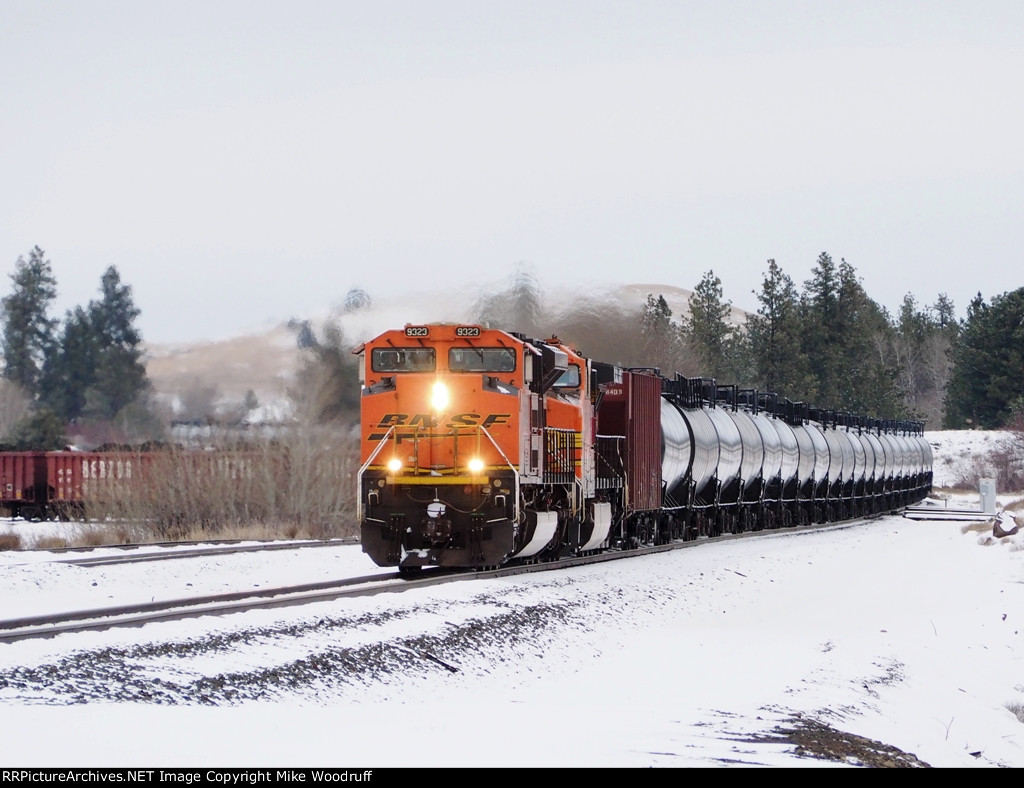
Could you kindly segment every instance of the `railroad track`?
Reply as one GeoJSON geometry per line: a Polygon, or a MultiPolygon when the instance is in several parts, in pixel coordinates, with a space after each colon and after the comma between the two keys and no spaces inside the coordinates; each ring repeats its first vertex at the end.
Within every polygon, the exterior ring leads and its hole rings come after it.
{"type": "Polygon", "coordinates": [[[0,621],[0,643],[48,637],[70,632],[99,631],[122,627],[137,627],[149,623],[178,620],[208,615],[222,615],[237,612],[307,604],[347,597],[355,597],[400,590],[412,583],[424,585],[438,582],[439,578],[431,576],[407,582],[396,573],[383,575],[377,574],[309,584],[202,595],[175,599],[66,612],[50,615],[28,616],[0,621]]]}
{"type": "MultiPolygon", "coordinates": [[[[64,633],[101,631],[124,627],[139,627],[151,623],[303,605],[351,597],[400,592],[448,582],[462,582],[565,569],[745,538],[788,535],[845,528],[863,524],[864,519],[839,523],[803,526],[729,534],[710,539],[706,538],[568,558],[556,561],[518,564],[473,572],[428,568],[415,575],[401,575],[397,572],[361,576],[314,583],[203,595],[174,599],[0,620],[0,643],[52,637],[64,633]]],[[[172,553],[167,558],[201,557],[211,555],[210,549],[172,553]]],[[[105,557],[91,559],[73,559],[69,562],[95,566],[104,563],[105,557]]],[[[139,556],[134,560],[158,560],[157,556],[139,556]]],[[[131,563],[117,557],[109,563],[131,563]]],[[[296,545],[290,543],[277,549],[294,549],[296,545]]]]}
{"type": "Polygon", "coordinates": [[[335,547],[356,544],[356,539],[340,540],[277,542],[254,544],[231,544],[202,547],[197,546],[185,549],[166,549],[179,546],[162,544],[162,552],[145,552],[137,554],[94,556],[54,559],[54,563],[60,563],[77,566],[104,566],[190,558],[285,550],[297,550],[324,547],[335,547]]]}

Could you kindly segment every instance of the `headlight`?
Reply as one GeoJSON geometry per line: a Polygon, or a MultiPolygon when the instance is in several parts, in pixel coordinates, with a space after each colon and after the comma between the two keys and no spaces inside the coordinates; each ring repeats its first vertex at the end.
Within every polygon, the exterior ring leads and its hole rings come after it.
{"type": "Polygon", "coordinates": [[[388,470],[393,473],[397,473],[401,469],[403,464],[401,460],[397,458],[393,458],[387,462],[387,466],[388,470]]]}
{"type": "Polygon", "coordinates": [[[471,473],[476,474],[481,472],[484,468],[484,461],[478,458],[472,458],[468,463],[468,468],[471,473]]]}
{"type": "Polygon", "coordinates": [[[446,385],[439,381],[434,383],[431,396],[431,404],[434,410],[438,411],[442,411],[447,408],[449,401],[449,393],[446,385]]]}

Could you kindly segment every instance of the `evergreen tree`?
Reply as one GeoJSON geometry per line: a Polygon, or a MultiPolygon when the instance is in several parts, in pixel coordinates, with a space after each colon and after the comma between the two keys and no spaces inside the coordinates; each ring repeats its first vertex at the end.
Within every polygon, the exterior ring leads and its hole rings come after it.
{"type": "Polygon", "coordinates": [[[799,297],[792,279],[782,271],[774,259],[768,259],[768,273],[764,277],[760,292],[754,291],[761,305],[755,314],[748,316],[745,331],[750,350],[753,385],[763,391],[773,392],[796,401],[815,401],[814,383],[802,345],[799,297]]]}
{"type": "Polygon", "coordinates": [[[968,308],[967,317],[956,341],[953,353],[954,368],[947,391],[945,427],[953,429],[966,428],[996,429],[1013,421],[1015,404],[1024,396],[1024,287],[995,297],[987,305],[979,292],[968,308]]]}
{"type": "Polygon", "coordinates": [[[67,442],[64,430],[64,422],[50,409],[44,407],[36,409],[18,425],[13,434],[13,445],[16,450],[27,451],[51,451],[63,449],[67,442]]]}
{"type": "Polygon", "coordinates": [[[13,283],[13,292],[2,299],[3,317],[3,333],[4,377],[20,386],[34,399],[38,396],[40,372],[47,356],[52,350],[57,321],[48,317],[48,311],[56,295],[56,280],[52,273],[51,264],[45,257],[44,251],[37,246],[31,250],[27,261],[22,257],[18,258],[15,272],[9,276],[13,283]]]}
{"type": "Polygon", "coordinates": [[[840,339],[837,334],[838,326],[839,283],[835,265],[830,255],[822,251],[817,260],[810,279],[805,282],[801,302],[802,344],[814,382],[814,392],[813,401],[821,403],[823,407],[836,407],[839,399],[838,378],[840,339]]]}
{"type": "Polygon", "coordinates": [[[889,362],[892,331],[887,314],[865,293],[853,266],[843,259],[838,267],[824,251],[819,257],[801,299],[801,316],[803,345],[816,386],[815,400],[821,407],[870,414],[895,415],[898,405],[893,370],[889,362]]]}
{"type": "Polygon", "coordinates": [[[40,403],[54,412],[66,423],[76,420],[86,408],[86,392],[95,384],[100,349],[97,336],[93,329],[88,313],[79,306],[67,312],[58,341],[44,364],[40,382],[40,403]]]}
{"type": "Polygon", "coordinates": [[[88,310],[88,321],[93,333],[97,352],[95,378],[86,393],[85,413],[93,419],[112,420],[124,408],[132,403],[150,387],[142,360],[141,335],[134,323],[140,312],[134,303],[130,286],[122,284],[117,268],[110,265],[101,278],[101,299],[91,301],[88,310]]]}
{"type": "Polygon", "coordinates": [[[955,310],[953,301],[944,293],[940,293],[937,298],[936,303],[930,307],[934,321],[941,331],[954,334],[958,333],[959,324],[955,316],[955,310]]]}
{"type": "Polygon", "coordinates": [[[839,284],[834,335],[838,344],[837,367],[834,371],[834,388],[838,395],[831,407],[860,413],[902,415],[895,382],[896,372],[891,364],[888,349],[891,345],[893,333],[888,316],[866,293],[852,265],[842,259],[838,271],[839,284]]]}
{"type": "Polygon", "coordinates": [[[730,383],[737,380],[733,354],[734,348],[734,328],[729,321],[732,309],[730,302],[724,301],[721,280],[710,270],[703,275],[688,301],[689,313],[681,322],[681,334],[685,343],[693,353],[698,361],[702,376],[715,378],[730,383]]]}

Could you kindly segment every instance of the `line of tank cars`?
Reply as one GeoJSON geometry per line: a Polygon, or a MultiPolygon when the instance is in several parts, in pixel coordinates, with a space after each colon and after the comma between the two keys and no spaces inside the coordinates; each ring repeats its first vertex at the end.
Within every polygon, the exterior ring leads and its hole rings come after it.
{"type": "Polygon", "coordinates": [[[411,572],[426,566],[485,568],[516,561],[534,561],[752,530],[837,521],[897,510],[924,498],[932,486],[932,453],[920,422],[881,420],[823,410],[701,378],[665,377],[656,369],[628,369],[586,358],[554,337],[544,341],[479,325],[427,324],[387,331],[357,348],[361,385],[361,466],[358,476],[358,515],[363,549],[376,564],[411,572]]]}

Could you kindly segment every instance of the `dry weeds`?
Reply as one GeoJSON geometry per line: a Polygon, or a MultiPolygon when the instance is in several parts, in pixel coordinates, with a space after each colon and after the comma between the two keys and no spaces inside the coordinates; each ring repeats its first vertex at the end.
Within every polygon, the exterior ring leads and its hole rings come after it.
{"type": "MultiPolygon", "coordinates": [[[[254,540],[347,538],[357,536],[354,512],[355,475],[359,466],[358,443],[348,433],[334,434],[321,428],[315,432],[296,430],[286,437],[239,446],[226,444],[209,451],[174,448],[165,451],[109,453],[102,468],[92,468],[83,483],[86,504],[81,523],[60,537],[39,537],[32,546],[38,549],[179,541],[250,539],[254,540]]],[[[0,550],[23,549],[25,541],[14,535],[0,535],[0,550]]]]}
{"type": "Polygon", "coordinates": [[[197,534],[205,538],[238,531],[272,533],[279,538],[307,534],[314,538],[352,536],[354,475],[358,467],[357,446],[351,441],[339,444],[299,435],[287,439],[207,451],[174,449],[142,455],[126,453],[114,459],[118,467],[132,468],[131,476],[101,478],[86,510],[90,520],[104,523],[107,533],[119,523],[124,532],[118,541],[140,541],[139,525],[160,540],[181,540],[197,534]]]}
{"type": "Polygon", "coordinates": [[[75,546],[66,539],[62,537],[49,535],[37,538],[33,544],[33,548],[45,550],[50,549],[63,549],[75,546]]]}
{"type": "Polygon", "coordinates": [[[965,452],[958,461],[960,470],[953,484],[953,492],[977,490],[980,478],[995,478],[997,490],[1012,491],[1024,490],[1024,434],[1013,434],[1007,441],[994,446],[989,450],[978,453],[965,452]]]}

